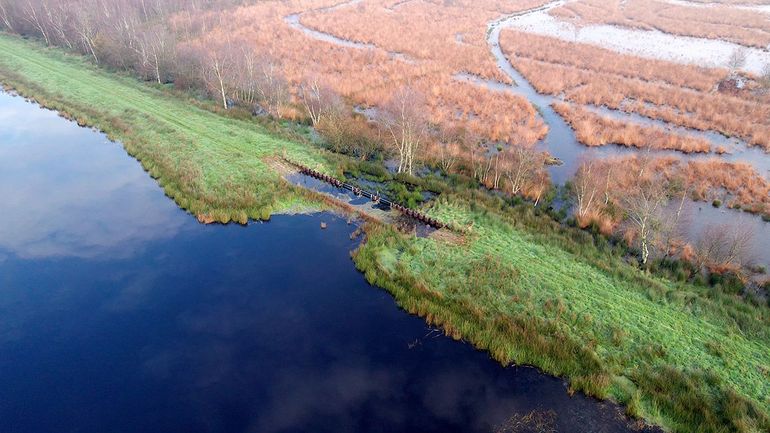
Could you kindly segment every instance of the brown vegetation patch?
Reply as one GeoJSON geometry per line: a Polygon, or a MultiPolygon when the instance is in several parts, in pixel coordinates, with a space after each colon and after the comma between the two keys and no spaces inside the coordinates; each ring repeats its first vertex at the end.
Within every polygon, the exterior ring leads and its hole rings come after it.
{"type": "Polygon", "coordinates": [[[433,239],[438,241],[456,245],[464,245],[466,241],[465,237],[457,231],[453,230],[444,229],[440,229],[433,232],[428,236],[433,239]]]}
{"type": "Polygon", "coordinates": [[[527,432],[540,433],[556,433],[556,413],[553,411],[545,411],[543,412],[535,411],[525,414],[514,414],[503,423],[495,428],[494,433],[523,433],[527,432]]]}
{"type": "MultiPolygon", "coordinates": [[[[554,16],[585,24],[609,24],[648,30],[656,30],[677,35],[726,40],[739,44],[765,49],[770,43],[770,20],[766,15],[748,10],[733,8],[726,5],[708,5],[704,7],[696,7],[653,0],[579,0],[564,5],[548,12],[554,16]]],[[[750,2],[739,2],[741,6],[750,2]]]]}
{"type": "Polygon", "coordinates": [[[280,175],[284,177],[290,174],[296,173],[299,171],[294,167],[281,158],[275,157],[269,157],[264,159],[265,163],[272,169],[280,175]]]}
{"type": "Polygon", "coordinates": [[[695,199],[707,201],[725,198],[728,207],[739,208],[749,212],[770,216],[770,183],[766,177],[761,175],[750,165],[746,163],[729,163],[713,159],[705,161],[691,161],[685,165],[685,173],[697,181],[693,194],[695,199]]]}
{"type": "Polygon", "coordinates": [[[575,131],[577,139],[582,143],[589,146],[601,146],[609,144],[614,144],[645,149],[674,150],[686,153],[707,153],[711,151],[711,143],[707,140],[696,137],[669,133],[661,128],[653,126],[646,126],[624,122],[599,115],[581,107],[566,103],[556,103],[552,105],[555,111],[565,119],[575,131]]]}
{"type": "Polygon", "coordinates": [[[619,53],[589,44],[570,42],[545,36],[536,35],[506,28],[501,35],[501,44],[508,57],[523,57],[548,63],[572,67],[578,70],[591,73],[599,72],[624,78],[629,78],[662,83],[704,91],[710,91],[728,72],[724,70],[703,68],[697,66],[676,64],[668,61],[650,59],[619,53]]]}
{"type": "Polygon", "coordinates": [[[425,95],[430,121],[436,123],[450,122],[460,124],[491,140],[535,142],[545,134],[546,128],[529,103],[520,96],[496,93],[481,86],[457,82],[452,78],[456,73],[467,72],[499,81],[510,81],[498,69],[488,49],[485,37],[486,23],[501,14],[542,4],[534,0],[503,8],[504,2],[485,2],[482,8],[462,4],[447,6],[440,2],[412,1],[392,8],[393,1],[376,1],[325,9],[333,1],[309,1],[267,2],[220,11],[202,12],[196,15],[177,15],[172,21],[178,31],[192,35],[186,45],[217,51],[224,43],[247,47],[280,60],[280,66],[290,86],[295,87],[305,79],[310,71],[328,86],[357,105],[370,107],[383,105],[402,86],[411,86],[425,95]],[[347,40],[372,44],[378,47],[362,49],[338,46],[329,42],[319,41],[286,23],[284,17],[301,12],[300,20],[303,25],[347,40]],[[454,36],[460,32],[463,36],[463,44],[458,44],[454,36]]]}
{"type": "MultiPolygon", "coordinates": [[[[685,161],[672,157],[648,158],[644,156],[613,157],[594,162],[597,173],[612,172],[609,193],[621,195],[632,188],[643,165],[649,170],[660,174],[662,182],[686,184],[690,197],[695,200],[710,202],[717,199],[726,203],[728,207],[738,208],[757,214],[770,215],[770,181],[747,163],[726,162],[717,158],[685,161]],[[612,167],[623,167],[618,169],[612,167]]],[[[603,179],[600,175],[596,181],[599,189],[604,187],[603,179]]],[[[601,200],[597,200],[595,209],[601,208],[601,200]]],[[[598,195],[603,196],[603,191],[598,195]]]]}
{"type": "Polygon", "coordinates": [[[748,143],[770,149],[770,103],[760,94],[743,94],[736,96],[711,91],[728,73],[721,70],[709,70],[662,61],[651,61],[657,71],[649,71],[632,57],[587,44],[567,43],[549,37],[535,36],[512,30],[504,30],[501,35],[501,46],[509,59],[540,93],[562,95],[567,100],[576,104],[601,106],[633,112],[677,125],[700,130],[713,130],[727,135],[740,137],[748,143]]]}
{"type": "MultiPolygon", "coordinates": [[[[454,75],[465,72],[500,81],[508,80],[498,69],[487,45],[485,30],[488,22],[502,14],[540,5],[543,1],[528,1],[510,5],[505,2],[459,3],[449,6],[442,2],[412,1],[395,6],[393,1],[378,1],[323,8],[329,3],[289,1],[260,3],[230,9],[175,16],[172,21],[177,32],[190,35],[183,44],[209,65],[211,94],[221,93],[222,106],[230,94],[239,102],[251,102],[254,91],[249,86],[255,80],[249,76],[251,54],[237,51],[228,57],[226,53],[234,47],[247,47],[257,53],[267,53],[268,61],[256,61],[260,75],[267,65],[277,64],[294,100],[304,104],[313,119],[312,99],[314,85],[340,95],[351,104],[372,109],[374,124],[361,117],[346,120],[337,109],[330,109],[314,124],[334,149],[366,159],[370,153],[364,144],[377,142],[390,147],[400,163],[399,172],[412,173],[414,158],[437,163],[448,173],[460,173],[474,178],[483,185],[539,200],[548,189],[549,183],[542,156],[532,150],[534,144],[547,133],[547,128],[531,104],[523,97],[456,80],[454,75]],[[289,25],[284,18],[299,13],[302,25],[350,41],[367,43],[369,48],[349,47],[318,40],[289,25]],[[217,68],[232,57],[231,74],[224,67],[224,76],[232,88],[224,90],[217,68]],[[401,119],[402,111],[392,109],[400,104],[402,94],[408,94],[409,119],[401,119]],[[393,126],[412,124],[408,134],[393,126]],[[350,148],[355,137],[369,137],[350,148]],[[460,45],[455,38],[458,32],[464,36],[460,45]]],[[[315,103],[325,99],[319,89],[315,103]]],[[[276,110],[270,110],[270,114],[286,115],[276,110]]]]}

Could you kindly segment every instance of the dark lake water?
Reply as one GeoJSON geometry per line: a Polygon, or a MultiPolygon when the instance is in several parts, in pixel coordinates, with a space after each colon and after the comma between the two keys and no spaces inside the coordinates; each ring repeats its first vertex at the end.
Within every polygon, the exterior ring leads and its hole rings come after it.
{"type": "Polygon", "coordinates": [[[552,411],[551,418],[560,432],[629,432],[628,422],[616,406],[577,395],[569,397],[564,382],[526,367],[504,368],[467,344],[451,340],[398,308],[388,293],[367,284],[348,256],[357,243],[349,237],[356,227],[333,215],[285,216],[247,226],[203,226],[175,206],[118,144],[21,99],[0,92],[0,355],[0,432],[490,432],[515,415],[552,411]]]}

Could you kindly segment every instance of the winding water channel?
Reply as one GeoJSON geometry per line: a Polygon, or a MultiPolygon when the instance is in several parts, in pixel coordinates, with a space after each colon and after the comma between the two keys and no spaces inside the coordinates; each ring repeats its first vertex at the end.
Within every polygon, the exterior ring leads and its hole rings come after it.
{"type": "MultiPolygon", "coordinates": [[[[552,9],[566,4],[565,0],[557,0],[543,6],[509,15],[488,24],[487,41],[499,68],[514,81],[513,85],[476,80],[475,83],[496,91],[500,91],[500,86],[509,87],[511,92],[523,96],[534,105],[549,128],[548,135],[540,142],[543,148],[564,162],[562,166],[554,166],[549,169],[553,181],[560,184],[570,179],[577,170],[578,161],[584,157],[602,157],[633,154],[639,151],[633,148],[609,145],[598,147],[586,147],[577,140],[574,130],[570,126],[550,105],[561,101],[560,97],[538,93],[523,75],[513,67],[503,52],[500,43],[500,32],[507,27],[515,27],[518,21],[536,14],[541,15],[552,9]]],[[[728,138],[712,131],[700,131],[675,125],[659,120],[650,118],[634,113],[629,113],[604,107],[587,107],[592,111],[600,115],[628,123],[661,128],[672,133],[704,139],[715,147],[722,146],[731,152],[718,157],[729,162],[742,162],[751,165],[762,175],[770,174],[770,156],[757,147],[750,147],[741,140],[728,138]]],[[[714,154],[684,154],[675,151],[655,150],[654,154],[662,156],[673,156],[687,160],[713,158],[714,154]]],[[[460,74],[459,78],[467,78],[460,74]]]]}
{"type": "Polygon", "coordinates": [[[512,417],[536,411],[550,418],[560,432],[632,432],[620,408],[579,395],[569,397],[564,382],[527,367],[503,367],[466,343],[454,341],[399,309],[388,293],[370,286],[352,264],[349,253],[358,243],[349,236],[357,227],[331,214],[274,217],[270,222],[241,226],[202,225],[175,205],[123,149],[100,133],[79,126],[20,98],[0,93],[0,285],[0,431],[9,433],[70,432],[407,432],[490,432],[512,417]]]}
{"type": "MultiPolygon", "coordinates": [[[[387,53],[390,58],[395,59],[409,63],[414,63],[413,59],[403,53],[384,50],[374,44],[358,41],[354,41],[346,39],[310,28],[302,24],[300,20],[303,12],[289,15],[284,17],[284,21],[291,27],[301,31],[312,38],[346,48],[358,49],[381,50],[387,53]]],[[[311,10],[317,12],[330,12],[340,8],[352,6],[361,2],[364,0],[350,0],[327,7],[311,10]]]]}

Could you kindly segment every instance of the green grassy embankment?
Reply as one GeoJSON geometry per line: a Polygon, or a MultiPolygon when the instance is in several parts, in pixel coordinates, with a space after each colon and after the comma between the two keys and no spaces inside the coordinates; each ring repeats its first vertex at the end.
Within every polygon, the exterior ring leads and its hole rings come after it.
{"type": "Polygon", "coordinates": [[[475,210],[463,204],[441,201],[430,210],[435,217],[473,226],[463,244],[452,244],[429,239],[406,239],[381,228],[370,230],[367,243],[357,252],[356,262],[373,284],[388,288],[408,311],[427,317],[429,321],[446,327],[451,335],[468,339],[504,363],[512,362],[535,365],[552,374],[569,377],[573,388],[603,398],[609,397],[628,405],[629,412],[674,431],[691,432],[767,431],[770,402],[770,331],[767,307],[748,306],[744,301],[714,293],[715,289],[674,282],[641,273],[600,246],[547,222],[538,231],[516,226],[535,217],[527,210],[510,211],[511,216],[475,210]]]}
{"type": "MultiPolygon", "coordinates": [[[[386,226],[369,226],[366,243],[353,255],[356,263],[370,281],[389,290],[404,308],[444,327],[449,334],[487,350],[499,361],[536,365],[548,373],[569,377],[572,388],[628,404],[629,412],[674,431],[722,432],[770,430],[770,320],[767,309],[712,289],[650,276],[623,262],[611,248],[579,230],[563,227],[545,217],[534,216],[530,208],[498,209],[482,205],[471,206],[469,198],[440,199],[428,212],[443,220],[471,228],[459,243],[405,236],[386,226]]],[[[284,185],[262,160],[285,150],[290,157],[308,164],[324,163],[324,155],[311,147],[276,138],[255,123],[221,116],[126,77],[102,71],[79,58],[12,37],[0,36],[0,80],[25,94],[88,125],[96,126],[124,143],[180,206],[205,219],[240,221],[303,203],[300,193],[284,185]]]]}
{"type": "Polygon", "coordinates": [[[139,160],[147,171],[160,182],[168,196],[174,199],[180,206],[206,221],[227,222],[231,220],[244,222],[249,218],[266,218],[270,213],[306,204],[303,197],[281,182],[277,173],[270,170],[263,160],[269,156],[280,156],[284,151],[292,159],[312,166],[324,160],[319,152],[313,152],[306,146],[276,137],[254,122],[223,117],[133,79],[101,70],[79,56],[66,54],[57,49],[42,49],[39,45],[10,36],[0,36],[0,82],[82,124],[96,127],[107,133],[110,138],[122,142],[128,152],[139,160]]]}

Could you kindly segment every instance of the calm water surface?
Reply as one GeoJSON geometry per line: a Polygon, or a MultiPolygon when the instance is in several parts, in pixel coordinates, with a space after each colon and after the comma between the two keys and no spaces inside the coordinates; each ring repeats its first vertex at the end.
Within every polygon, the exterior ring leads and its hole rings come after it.
{"type": "Polygon", "coordinates": [[[552,410],[559,432],[621,432],[630,430],[617,407],[580,396],[569,397],[562,381],[523,367],[504,368],[470,346],[442,336],[419,319],[399,310],[388,293],[368,285],[350,261],[349,251],[357,245],[349,238],[355,227],[332,215],[276,217],[270,222],[239,226],[203,226],[178,208],[122,149],[99,133],[80,127],[19,98],[0,93],[0,380],[0,432],[489,432],[516,414],[552,410]],[[318,228],[322,220],[329,224],[327,231],[318,228]]]}

